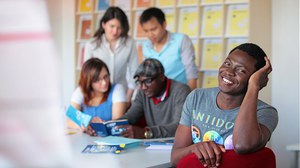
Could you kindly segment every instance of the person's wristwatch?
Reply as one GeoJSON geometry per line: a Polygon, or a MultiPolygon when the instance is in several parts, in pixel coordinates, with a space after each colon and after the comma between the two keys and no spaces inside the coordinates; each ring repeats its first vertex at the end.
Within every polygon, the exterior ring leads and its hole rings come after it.
{"type": "Polygon", "coordinates": [[[144,136],[147,140],[148,139],[153,137],[153,134],[150,128],[146,127],[145,128],[144,136]]]}

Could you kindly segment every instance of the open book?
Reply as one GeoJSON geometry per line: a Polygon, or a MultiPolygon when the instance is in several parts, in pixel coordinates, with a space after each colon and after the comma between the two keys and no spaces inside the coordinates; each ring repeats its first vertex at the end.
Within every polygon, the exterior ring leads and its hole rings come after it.
{"type": "Polygon", "coordinates": [[[116,126],[123,125],[127,125],[129,124],[127,119],[122,119],[124,120],[115,120],[99,123],[90,123],[90,125],[95,131],[98,136],[108,136],[110,135],[115,136],[119,136],[124,130],[124,128],[121,128],[117,129],[116,126]]]}

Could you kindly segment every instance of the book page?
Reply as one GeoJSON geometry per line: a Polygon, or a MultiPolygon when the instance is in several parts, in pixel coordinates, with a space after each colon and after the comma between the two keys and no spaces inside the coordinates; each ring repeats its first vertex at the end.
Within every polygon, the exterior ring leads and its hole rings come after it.
{"type": "Polygon", "coordinates": [[[93,1],[91,0],[79,0],[78,9],[78,13],[87,13],[92,12],[93,8],[93,1]]]}
{"type": "Polygon", "coordinates": [[[135,0],[135,6],[134,4],[135,8],[147,8],[152,6],[153,4],[153,0],[135,0]]]}
{"type": "Polygon", "coordinates": [[[156,6],[161,8],[168,7],[174,7],[176,2],[176,0],[156,0],[156,6]]]}
{"type": "Polygon", "coordinates": [[[163,11],[165,14],[166,21],[167,25],[166,29],[172,32],[175,32],[175,10],[173,9],[163,9],[163,11]]]}
{"type": "Polygon", "coordinates": [[[118,6],[118,7],[122,8],[123,11],[129,11],[131,8],[131,0],[114,0],[114,6],[118,6]]]}
{"type": "Polygon", "coordinates": [[[129,144],[136,143],[141,143],[142,141],[138,139],[127,138],[123,137],[113,136],[106,136],[108,137],[99,138],[98,140],[94,141],[97,145],[114,145],[127,144],[125,145],[129,144]]]}
{"type": "Polygon", "coordinates": [[[202,36],[222,36],[223,32],[223,15],[222,6],[207,6],[203,8],[202,28],[201,35],[202,36]]]}
{"type": "Polygon", "coordinates": [[[222,47],[222,43],[220,39],[205,39],[203,42],[203,47],[202,64],[201,69],[204,70],[216,70],[219,68],[223,61],[222,47]]]}
{"type": "Polygon", "coordinates": [[[248,41],[247,38],[231,38],[227,40],[226,56],[228,56],[229,52],[234,48],[239,45],[243,43],[246,43],[248,41]]]}
{"type": "Polygon", "coordinates": [[[221,4],[223,0],[202,0],[201,3],[204,4],[221,4]]]}
{"type": "Polygon", "coordinates": [[[97,0],[97,5],[96,3],[95,11],[99,11],[98,12],[102,11],[102,12],[106,11],[109,7],[110,5],[110,1],[108,0],[97,0]]]}
{"type": "Polygon", "coordinates": [[[142,12],[143,11],[136,11],[135,16],[135,22],[134,37],[139,39],[146,38],[146,36],[144,31],[140,25],[139,22],[139,18],[142,12]]]}
{"type": "Polygon", "coordinates": [[[194,6],[198,4],[198,0],[178,0],[178,6],[194,6]]]}
{"type": "Polygon", "coordinates": [[[246,36],[248,35],[249,19],[249,14],[248,5],[230,5],[228,9],[227,24],[227,36],[246,36]]]}
{"type": "Polygon", "coordinates": [[[247,0],[227,0],[224,2],[229,3],[247,3],[249,1],[247,0]]]}
{"type": "Polygon", "coordinates": [[[145,148],[148,150],[172,150],[173,145],[151,145],[145,148]]]}
{"type": "Polygon", "coordinates": [[[193,7],[189,7],[187,8],[181,8],[180,11],[179,29],[179,32],[186,34],[190,37],[197,37],[198,35],[199,26],[199,22],[198,9],[193,7]]]}
{"type": "Polygon", "coordinates": [[[217,87],[218,85],[218,72],[204,72],[203,82],[202,87],[205,88],[217,87]]]}
{"type": "Polygon", "coordinates": [[[91,19],[92,19],[91,15],[81,15],[79,20],[78,39],[79,40],[86,40],[90,39],[92,35],[91,32],[91,21],[92,23],[91,19]]]}

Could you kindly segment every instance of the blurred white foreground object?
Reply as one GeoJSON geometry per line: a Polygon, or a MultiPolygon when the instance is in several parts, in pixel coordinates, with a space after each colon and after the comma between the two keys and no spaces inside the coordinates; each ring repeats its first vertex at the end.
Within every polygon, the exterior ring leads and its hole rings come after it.
{"type": "Polygon", "coordinates": [[[48,19],[47,11],[44,0],[0,0],[0,49],[1,53],[0,60],[0,78],[1,82],[0,87],[0,167],[65,167],[69,165],[70,158],[69,145],[64,134],[63,119],[61,112],[60,104],[61,100],[59,80],[60,63],[59,57],[55,51],[48,19]]]}

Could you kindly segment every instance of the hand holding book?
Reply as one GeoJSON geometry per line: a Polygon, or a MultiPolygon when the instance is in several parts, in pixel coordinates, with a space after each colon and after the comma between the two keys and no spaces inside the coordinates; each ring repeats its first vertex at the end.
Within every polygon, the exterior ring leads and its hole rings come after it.
{"type": "Polygon", "coordinates": [[[121,135],[121,134],[125,129],[122,127],[119,128],[118,126],[123,125],[127,125],[129,124],[127,119],[122,119],[124,120],[115,120],[99,123],[93,123],[95,122],[90,123],[90,125],[95,132],[98,136],[107,136],[111,135],[113,136],[117,136],[121,135]]]}

